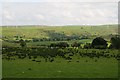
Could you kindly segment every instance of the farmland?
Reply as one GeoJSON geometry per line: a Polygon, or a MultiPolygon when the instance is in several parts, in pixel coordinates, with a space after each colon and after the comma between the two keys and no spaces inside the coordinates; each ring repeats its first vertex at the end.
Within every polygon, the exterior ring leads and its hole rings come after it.
{"type": "MultiPolygon", "coordinates": [[[[109,41],[111,37],[112,36],[117,34],[118,33],[118,29],[117,25],[102,25],[100,26],[58,26],[60,27],[52,26],[46,26],[42,27],[28,26],[24,27],[26,26],[17,27],[13,26],[5,27],[6,26],[2,27],[3,44],[4,42],[3,46],[8,44],[9,45],[13,45],[15,44],[10,42],[14,42],[21,39],[21,38],[27,41],[28,43],[28,45],[32,46],[32,44],[35,46],[43,44],[41,45],[47,45],[53,42],[64,41],[66,41],[70,43],[73,42],[78,41],[76,42],[91,43],[92,40],[96,37],[101,36],[107,40],[109,41]],[[38,45],[35,45],[36,44],[38,45]]],[[[16,43],[15,45],[17,45],[16,43]]]]}
{"type": "Polygon", "coordinates": [[[56,61],[51,63],[52,62],[46,62],[46,64],[43,60],[43,62],[37,62],[26,59],[22,60],[19,59],[12,61],[3,60],[3,77],[6,78],[117,78],[118,76],[118,65],[116,60],[114,59],[106,59],[102,58],[97,61],[99,62],[95,62],[94,60],[86,58],[82,58],[81,57],[80,62],[77,62],[73,61],[69,63],[67,61],[61,60],[60,59],[61,63],[58,63],[56,59],[56,61]],[[86,59],[90,61],[86,62],[85,61],[86,59]],[[31,70],[28,69],[31,68],[31,70]]]}
{"type": "Polygon", "coordinates": [[[3,77],[6,78],[45,78],[87,78],[117,78],[118,76],[118,61],[117,59],[119,55],[118,54],[118,50],[107,50],[91,49],[87,49],[69,48],[62,49],[62,51],[64,51],[64,54],[59,52],[61,49],[55,49],[37,48],[30,50],[32,48],[27,49],[27,51],[29,50],[29,52],[23,51],[25,50],[25,49],[22,51],[17,48],[15,50],[11,48],[9,53],[5,51],[3,55],[3,77]],[[20,52],[24,54],[16,54],[20,52]],[[37,49],[37,53],[36,51],[37,49]],[[25,52],[27,53],[24,53],[25,52]],[[33,53],[34,52],[36,53],[33,53]],[[29,56],[26,56],[27,55],[29,56]]]}
{"type": "Polygon", "coordinates": [[[23,36],[25,36],[27,38],[31,38],[35,37],[38,38],[42,37],[40,38],[51,37],[48,35],[50,34],[46,32],[49,31],[58,33],[62,33],[60,34],[64,33],[66,35],[71,35],[75,34],[80,35],[86,34],[93,35],[105,35],[103,36],[111,34],[117,34],[118,30],[118,29],[117,25],[111,25],[107,26],[109,25],[104,26],[100,25],[102,26],[61,26],[57,27],[57,26],[37,27],[32,26],[28,27],[30,26],[24,27],[25,26],[19,27],[12,26],[6,27],[2,27],[2,35],[5,36],[10,37],[10,38],[16,35],[23,36]]]}
{"type": "MultiPolygon", "coordinates": [[[[111,37],[117,35],[117,25],[101,25],[99,26],[48,26],[21,26],[17,27],[13,26],[6,27],[6,26],[2,27],[2,37],[1,39],[3,47],[2,50],[2,59],[3,73],[2,71],[3,78],[118,78],[118,61],[120,60],[120,56],[118,53],[118,49],[116,49],[115,45],[111,45],[113,47],[107,46],[113,44],[111,41],[111,37]],[[93,40],[96,40],[100,41],[98,40],[103,41],[104,44],[96,46],[97,45],[93,45],[93,40]],[[103,37],[101,38],[98,37],[103,37]]],[[[117,41],[113,41],[116,42],[120,39],[118,37],[117,41]]],[[[116,47],[119,48],[119,46],[116,47]]]]}

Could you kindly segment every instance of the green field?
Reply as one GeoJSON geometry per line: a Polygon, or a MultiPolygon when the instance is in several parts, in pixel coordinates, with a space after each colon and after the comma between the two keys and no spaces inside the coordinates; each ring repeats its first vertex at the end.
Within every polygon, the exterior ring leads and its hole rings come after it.
{"type": "MultiPolygon", "coordinates": [[[[2,27],[2,34],[3,38],[1,39],[0,40],[2,40],[3,46],[5,45],[6,46],[13,46],[15,45],[17,47],[20,45],[16,43],[6,42],[5,40],[11,41],[15,41],[16,38],[14,36],[24,37],[23,38],[23,39],[28,40],[32,40],[34,38],[49,38],[54,37],[56,36],[52,36],[58,34],[56,35],[58,35],[59,38],[59,35],[68,36],[76,35],[82,37],[84,34],[84,36],[88,36],[90,38],[86,39],[76,40],[65,41],[68,42],[70,44],[74,42],[89,43],[91,43],[93,39],[99,36],[101,36],[107,40],[109,41],[111,37],[111,35],[113,35],[117,34],[118,30],[118,29],[117,25],[103,25],[99,26],[58,26],[60,27],[52,26],[46,26],[42,27],[36,26],[29,26],[15,27],[11,26],[7,27],[2,27]],[[50,34],[52,33],[52,35],[50,34]]],[[[58,41],[40,41],[36,42],[29,42],[28,41],[27,46],[35,46],[44,45],[48,45],[54,42],[60,42],[58,41]]]]}
{"type": "Polygon", "coordinates": [[[0,53],[0,80],[2,77],[2,55],[0,53]]]}
{"type": "Polygon", "coordinates": [[[117,25],[102,25],[100,26],[63,26],[57,27],[53,26],[41,27],[34,26],[28,27],[30,26],[24,27],[26,26],[19,27],[15,27],[11,26],[7,27],[2,27],[2,35],[5,36],[9,37],[10,38],[14,38],[12,37],[16,35],[20,36],[24,36],[24,34],[26,38],[34,38],[32,37],[40,38],[49,37],[48,33],[45,31],[49,31],[59,33],[65,33],[67,35],[77,34],[78,35],[84,34],[91,35],[101,35],[103,36],[111,34],[117,34],[118,30],[118,29],[117,25]]]}
{"type": "Polygon", "coordinates": [[[2,74],[3,78],[117,78],[118,76],[118,61],[119,57],[117,49],[106,49],[92,49],[80,48],[83,47],[86,43],[90,43],[92,42],[94,38],[101,36],[107,41],[108,45],[112,44],[111,43],[110,40],[111,36],[117,35],[118,29],[117,25],[101,25],[99,26],[58,26],[60,27],[52,26],[42,26],[44,27],[38,26],[27,26],[15,27],[11,26],[7,27],[2,27],[2,37],[0,37],[0,41],[2,41],[3,48],[2,63],[2,74]],[[61,41],[66,42],[70,45],[69,47],[55,47],[53,48],[48,46],[52,43],[56,43],[63,42],[61,41]],[[77,36],[81,38],[77,39],[73,39],[75,38],[69,40],[65,39],[61,40],[54,40],[51,38],[57,38],[61,37],[62,35],[62,38],[72,36],[77,36]],[[17,38],[17,40],[23,39],[25,42],[27,46],[24,47],[20,46],[20,43],[15,42],[17,38]],[[80,47],[71,47],[71,43],[77,42],[81,43],[80,47]],[[47,55],[47,60],[49,55],[50,59],[54,58],[54,62],[46,61],[48,62],[45,61],[47,55]],[[33,38],[42,39],[44,39],[41,41],[34,41],[33,38]],[[65,59],[69,57],[73,58],[69,60],[65,59]],[[83,39],[80,37],[84,37],[86,36],[89,38],[83,38],[83,39]],[[45,40],[44,38],[49,39],[50,37],[50,40],[45,40]],[[32,55],[32,59],[28,58],[32,55]],[[36,60],[33,56],[37,56],[36,60]],[[40,62],[35,62],[38,60],[42,61],[40,62]],[[26,40],[30,40],[30,42],[25,41],[26,40]],[[69,54],[73,54],[70,57],[69,54]],[[19,58],[21,57],[26,57],[24,58],[19,58]],[[17,36],[18,38],[15,37],[17,36]],[[62,59],[61,57],[62,54],[62,59]],[[10,60],[13,59],[15,60],[10,60]],[[33,59],[35,60],[34,62],[33,59]]]}
{"type": "MultiPolygon", "coordinates": [[[[28,47],[35,46],[46,45],[47,46],[51,44],[52,43],[57,43],[62,41],[42,41],[40,42],[28,42],[27,45],[28,47]]],[[[72,44],[74,42],[89,43],[93,42],[92,41],[92,39],[85,39],[83,40],[79,40],[65,41],[62,42],[69,42],[67,43],[72,44]]],[[[13,43],[2,41],[4,42],[2,42],[4,46],[18,47],[20,47],[20,44],[18,43],[13,43]]]]}
{"type": "MultiPolygon", "coordinates": [[[[117,60],[110,58],[112,59],[102,58],[100,59],[96,62],[95,63],[94,59],[85,58],[81,58],[80,61],[81,62],[76,62],[76,60],[71,61],[73,62],[68,63],[67,61],[57,58],[56,61],[52,62],[44,62],[44,59],[42,62],[38,62],[32,61],[28,59],[21,60],[19,59],[12,61],[3,60],[3,78],[117,78],[118,76],[118,65],[117,60]],[[84,61],[88,60],[88,62],[86,62],[84,61]],[[28,69],[31,68],[31,70],[28,69]]],[[[41,59],[42,60],[41,58],[37,58],[37,59],[41,59]]]]}

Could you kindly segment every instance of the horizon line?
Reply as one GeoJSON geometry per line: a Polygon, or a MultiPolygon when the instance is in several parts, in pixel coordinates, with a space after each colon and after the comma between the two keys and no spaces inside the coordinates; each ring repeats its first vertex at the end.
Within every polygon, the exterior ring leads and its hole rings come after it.
{"type": "Polygon", "coordinates": [[[114,23],[116,24],[88,24],[76,25],[72,24],[64,25],[46,25],[34,24],[22,24],[18,25],[20,24],[16,25],[0,25],[1,26],[96,26],[109,25],[118,25],[118,23],[114,23]]]}

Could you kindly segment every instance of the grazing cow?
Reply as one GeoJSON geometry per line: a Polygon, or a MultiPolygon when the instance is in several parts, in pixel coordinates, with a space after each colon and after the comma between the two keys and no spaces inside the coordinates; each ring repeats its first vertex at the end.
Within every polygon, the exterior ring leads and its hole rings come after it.
{"type": "Polygon", "coordinates": [[[6,57],[6,58],[9,62],[10,58],[10,57],[6,57]]]}
{"type": "Polygon", "coordinates": [[[72,60],[72,58],[68,57],[64,58],[67,60],[72,60]]]}
{"type": "Polygon", "coordinates": [[[47,62],[47,58],[45,58],[45,62],[47,62]]]}
{"type": "Polygon", "coordinates": [[[28,70],[31,70],[31,68],[28,68],[28,70]]]}
{"type": "Polygon", "coordinates": [[[15,60],[15,58],[11,58],[11,60],[15,60]]]}
{"type": "Polygon", "coordinates": [[[118,57],[117,60],[120,60],[118,57]]]}
{"type": "Polygon", "coordinates": [[[41,60],[37,60],[36,62],[41,62],[41,60]]]}
{"type": "Polygon", "coordinates": [[[73,54],[69,54],[69,56],[73,56],[73,54]]]}
{"type": "Polygon", "coordinates": [[[75,62],[80,62],[78,60],[75,62]]]}
{"type": "Polygon", "coordinates": [[[88,60],[84,61],[87,62],[88,62],[88,60]]]}
{"type": "Polygon", "coordinates": [[[50,62],[53,62],[54,60],[55,59],[51,59],[50,62]]]}
{"type": "Polygon", "coordinates": [[[97,59],[95,59],[95,62],[97,62],[97,59]]]}
{"type": "Polygon", "coordinates": [[[29,59],[31,59],[31,56],[29,56],[29,59]]]}
{"type": "Polygon", "coordinates": [[[35,59],[31,60],[34,61],[35,61],[35,59]]]}
{"type": "Polygon", "coordinates": [[[69,63],[72,61],[69,61],[71,60],[67,61],[69,63]]]}

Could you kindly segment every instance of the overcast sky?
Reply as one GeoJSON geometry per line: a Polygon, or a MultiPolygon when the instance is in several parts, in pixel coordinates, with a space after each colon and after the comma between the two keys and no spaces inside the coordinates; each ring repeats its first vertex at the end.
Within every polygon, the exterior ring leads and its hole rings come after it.
{"type": "Polygon", "coordinates": [[[120,0],[0,0],[0,1],[5,2],[118,2],[120,0]]]}
{"type": "MultiPolygon", "coordinates": [[[[41,2],[27,2],[27,0],[23,2],[15,2],[15,0],[11,0],[14,2],[7,2],[9,0],[4,0],[5,2],[3,3],[2,4],[2,14],[1,13],[0,15],[2,15],[2,23],[4,25],[84,25],[88,24],[92,25],[103,24],[117,24],[118,20],[118,3],[116,2],[77,2],[78,0],[75,1],[71,0],[66,0],[66,2],[62,1],[58,0],[60,1],[51,0],[54,2],[50,2],[50,0],[44,0],[46,1],[41,0],[41,2]]],[[[24,0],[20,0],[22,1],[24,0]]]]}

